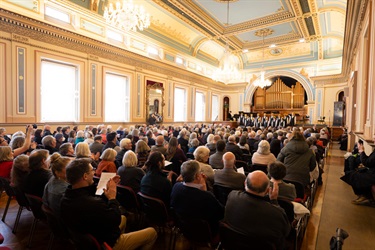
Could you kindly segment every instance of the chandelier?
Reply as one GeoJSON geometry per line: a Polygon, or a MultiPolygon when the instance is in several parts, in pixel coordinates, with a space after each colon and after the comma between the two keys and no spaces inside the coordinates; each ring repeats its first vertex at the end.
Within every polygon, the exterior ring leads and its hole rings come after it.
{"type": "Polygon", "coordinates": [[[105,18],[106,22],[125,30],[126,32],[131,30],[135,32],[137,31],[137,28],[142,31],[144,29],[149,27],[150,23],[150,15],[144,11],[143,6],[134,5],[132,0],[123,0],[122,4],[118,1],[116,4],[116,8],[114,8],[112,3],[109,4],[109,7],[105,7],[105,10],[103,16],[105,18]]]}
{"type": "MultiPolygon", "coordinates": [[[[225,83],[226,84],[234,80],[238,80],[241,78],[241,74],[238,69],[238,64],[235,56],[230,51],[228,42],[226,40],[226,44],[223,56],[220,60],[219,64],[219,68],[216,69],[212,76],[212,79],[216,81],[221,81],[225,83]]],[[[228,0],[227,3],[227,25],[229,25],[229,4],[230,0],[228,0]]]]}
{"type": "Polygon", "coordinates": [[[270,80],[266,79],[265,80],[264,62],[264,46],[265,48],[264,38],[265,36],[270,34],[271,30],[267,29],[262,29],[257,32],[257,34],[262,36],[262,54],[263,52],[262,61],[262,69],[260,73],[260,78],[256,80],[253,84],[254,84],[254,86],[262,88],[262,89],[271,85],[272,85],[272,82],[270,80]]]}

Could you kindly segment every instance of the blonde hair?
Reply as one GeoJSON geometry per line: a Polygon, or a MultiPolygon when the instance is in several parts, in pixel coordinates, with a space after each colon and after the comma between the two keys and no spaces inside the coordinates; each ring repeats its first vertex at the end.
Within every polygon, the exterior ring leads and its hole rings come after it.
{"type": "Polygon", "coordinates": [[[90,151],[88,143],[84,142],[80,142],[76,145],[75,150],[75,154],[77,158],[88,157],[92,156],[91,155],[91,151],[90,151]]]}
{"type": "Polygon", "coordinates": [[[100,159],[110,161],[114,161],[116,157],[117,153],[117,151],[111,148],[108,148],[104,150],[100,157],[100,159]]]}
{"type": "Polygon", "coordinates": [[[141,153],[150,151],[150,148],[146,142],[142,140],[138,140],[140,141],[137,141],[135,149],[136,154],[137,153],[141,153]]]}
{"type": "Polygon", "coordinates": [[[123,166],[128,167],[136,167],[138,164],[138,160],[136,155],[133,151],[129,150],[125,153],[125,154],[122,160],[122,162],[123,166]]]}
{"type": "Polygon", "coordinates": [[[7,161],[12,161],[13,159],[13,155],[11,154],[12,150],[11,147],[7,146],[0,146],[0,162],[7,161]]]}
{"type": "Polygon", "coordinates": [[[50,161],[50,167],[52,172],[55,177],[57,177],[55,173],[56,172],[60,172],[64,169],[65,169],[68,164],[71,160],[70,158],[63,156],[62,156],[58,153],[56,152],[52,154],[49,159],[50,161]]]}

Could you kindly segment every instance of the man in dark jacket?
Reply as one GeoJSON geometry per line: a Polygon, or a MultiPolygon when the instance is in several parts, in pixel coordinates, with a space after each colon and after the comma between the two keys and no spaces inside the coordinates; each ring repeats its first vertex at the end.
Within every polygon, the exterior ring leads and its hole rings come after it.
{"type": "Polygon", "coordinates": [[[235,156],[237,161],[238,160],[242,160],[242,159],[243,152],[238,145],[236,145],[236,137],[233,135],[228,137],[228,141],[226,145],[226,152],[232,152],[235,156]]]}
{"type": "Polygon", "coordinates": [[[141,247],[144,249],[151,249],[157,237],[156,231],[152,228],[147,228],[139,231],[123,234],[120,229],[120,225],[124,230],[123,220],[119,207],[119,203],[116,199],[116,186],[119,181],[119,176],[115,176],[109,180],[102,196],[95,196],[96,187],[93,183],[94,170],[90,163],[87,159],[76,159],[69,164],[66,169],[67,180],[71,184],[67,189],[61,201],[61,214],[64,222],[68,228],[72,231],[85,234],[88,233],[95,237],[101,243],[105,242],[111,246],[114,250],[119,249],[137,249],[141,247]]]}
{"type": "MultiPolygon", "coordinates": [[[[265,243],[268,242],[279,249],[283,249],[284,242],[290,231],[290,224],[284,210],[278,206],[277,200],[278,194],[278,186],[275,182],[272,189],[270,189],[270,183],[266,174],[261,171],[254,171],[247,176],[245,183],[245,187],[246,191],[233,191],[229,194],[226,206],[224,220],[232,229],[241,233],[253,239],[255,238],[265,243]],[[269,192],[270,202],[263,197],[269,192]]],[[[249,241],[249,249],[251,249],[251,241],[249,241]]]]}

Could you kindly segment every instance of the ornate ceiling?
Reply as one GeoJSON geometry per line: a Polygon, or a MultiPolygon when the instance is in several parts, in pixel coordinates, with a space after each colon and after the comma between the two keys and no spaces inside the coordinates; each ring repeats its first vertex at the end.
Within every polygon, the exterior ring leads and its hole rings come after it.
{"type": "MultiPolygon", "coordinates": [[[[186,58],[194,64],[201,64],[206,70],[201,73],[207,76],[217,67],[227,42],[237,58],[241,69],[246,75],[246,81],[259,72],[262,64],[262,48],[266,50],[264,66],[266,70],[279,69],[294,69],[311,77],[335,74],[341,74],[347,0],[230,0],[228,9],[228,0],[133,0],[135,4],[142,5],[151,15],[151,24],[149,28],[141,32],[136,32],[142,37],[165,51],[164,59],[171,55],[179,55],[186,58]],[[268,34],[264,39],[264,47],[262,41],[262,36],[258,34],[260,29],[267,29],[268,34]]],[[[116,0],[70,0],[71,4],[67,7],[83,12],[87,16],[86,10],[97,23],[105,23],[102,15],[106,6],[111,2],[115,4],[116,0]]],[[[66,1],[56,0],[1,0],[9,3],[19,5],[20,3],[31,6],[25,8],[35,8],[35,2],[53,3],[66,5],[66,1]]]]}

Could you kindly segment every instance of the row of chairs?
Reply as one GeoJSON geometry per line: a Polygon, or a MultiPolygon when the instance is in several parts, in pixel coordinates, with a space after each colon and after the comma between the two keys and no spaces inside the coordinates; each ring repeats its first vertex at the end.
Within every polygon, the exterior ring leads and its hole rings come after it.
{"type": "Polygon", "coordinates": [[[65,226],[64,227],[59,218],[55,216],[55,215],[49,207],[43,204],[42,198],[31,194],[23,193],[19,188],[12,185],[7,179],[0,177],[0,187],[1,195],[4,190],[8,197],[2,217],[2,221],[5,222],[10,203],[14,196],[19,206],[15,222],[13,226],[12,233],[16,234],[22,213],[25,209],[31,211],[34,217],[29,236],[27,247],[30,248],[38,222],[43,222],[49,225],[51,232],[50,239],[48,243],[48,249],[53,249],[54,238],[57,237],[70,245],[70,247],[74,246],[78,249],[95,249],[100,250],[104,249],[107,250],[112,249],[106,243],[100,244],[91,234],[81,234],[76,232],[72,233],[69,233],[65,226]]]}

